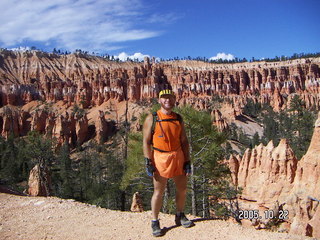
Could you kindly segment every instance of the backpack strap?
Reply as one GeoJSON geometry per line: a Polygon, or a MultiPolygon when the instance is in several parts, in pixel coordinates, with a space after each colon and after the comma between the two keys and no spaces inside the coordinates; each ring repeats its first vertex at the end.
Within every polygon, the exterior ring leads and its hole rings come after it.
{"type": "Polygon", "coordinates": [[[179,121],[180,125],[181,124],[183,120],[180,114],[176,113],[175,113],[177,116],[177,118],[173,119],[165,119],[159,120],[157,117],[156,122],[168,122],[175,121],[179,121]]]}
{"type": "Polygon", "coordinates": [[[177,113],[176,112],[177,118],[177,119],[180,123],[180,125],[183,121],[183,119],[181,115],[177,113]]]}
{"type": "Polygon", "coordinates": [[[156,122],[158,121],[158,117],[157,112],[153,112],[152,115],[153,115],[153,119],[151,131],[151,145],[153,145],[153,134],[154,136],[156,122]]]}
{"type": "MultiPolygon", "coordinates": [[[[153,112],[152,114],[153,116],[153,120],[151,130],[151,140],[150,142],[153,147],[153,137],[153,136],[155,132],[156,121],[157,122],[168,121],[179,121],[180,125],[183,121],[182,116],[180,114],[176,113],[177,117],[176,119],[166,119],[160,120],[157,114],[157,112],[153,112]]],[[[163,152],[168,152],[160,149],[159,149],[152,147],[154,148],[153,149],[163,152]]]]}

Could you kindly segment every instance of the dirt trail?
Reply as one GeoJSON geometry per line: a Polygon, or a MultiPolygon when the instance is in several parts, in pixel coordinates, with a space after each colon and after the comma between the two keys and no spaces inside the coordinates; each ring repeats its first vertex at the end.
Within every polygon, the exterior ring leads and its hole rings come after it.
{"type": "MultiPolygon", "coordinates": [[[[51,239],[68,240],[87,240],[128,239],[156,239],[151,235],[150,222],[151,212],[137,213],[116,211],[105,209],[71,200],[66,200],[53,197],[46,198],[40,197],[29,197],[12,195],[4,193],[0,193],[0,240],[16,240],[20,239],[27,240],[47,240],[51,239]]],[[[195,223],[194,227],[187,229],[175,226],[174,221],[174,216],[160,213],[161,227],[167,229],[166,234],[158,239],[196,239],[243,240],[254,239],[265,240],[286,239],[290,240],[313,239],[307,237],[257,230],[242,227],[236,224],[218,220],[204,220],[200,218],[189,216],[195,223]]]]}

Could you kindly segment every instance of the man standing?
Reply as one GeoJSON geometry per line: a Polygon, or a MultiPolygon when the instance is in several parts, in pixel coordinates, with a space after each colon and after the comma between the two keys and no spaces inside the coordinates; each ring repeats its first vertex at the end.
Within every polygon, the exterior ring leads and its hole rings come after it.
{"type": "Polygon", "coordinates": [[[162,204],[162,200],[168,179],[173,178],[176,188],[176,208],[177,212],[175,216],[175,221],[177,225],[181,225],[185,227],[191,227],[194,223],[187,219],[184,213],[187,185],[187,176],[191,174],[191,168],[189,150],[189,145],[182,119],[180,115],[171,111],[175,105],[176,98],[172,90],[166,89],[159,92],[159,103],[162,108],[155,113],[148,115],[144,123],[143,130],[143,150],[146,163],[146,168],[148,175],[153,177],[154,192],[151,200],[152,216],[152,231],[154,236],[159,236],[163,235],[160,226],[158,217],[162,204]]]}

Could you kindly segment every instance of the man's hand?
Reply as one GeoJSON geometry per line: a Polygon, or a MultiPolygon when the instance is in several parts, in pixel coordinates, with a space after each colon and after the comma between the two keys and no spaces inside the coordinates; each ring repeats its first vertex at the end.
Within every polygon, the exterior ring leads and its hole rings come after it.
{"type": "Polygon", "coordinates": [[[191,167],[191,163],[192,162],[188,161],[184,163],[184,168],[183,168],[186,175],[187,176],[191,175],[192,172],[191,167]]]}
{"type": "Polygon", "coordinates": [[[146,166],[146,171],[148,176],[152,177],[154,173],[156,170],[152,163],[151,159],[145,157],[144,160],[145,158],[146,166]]]}

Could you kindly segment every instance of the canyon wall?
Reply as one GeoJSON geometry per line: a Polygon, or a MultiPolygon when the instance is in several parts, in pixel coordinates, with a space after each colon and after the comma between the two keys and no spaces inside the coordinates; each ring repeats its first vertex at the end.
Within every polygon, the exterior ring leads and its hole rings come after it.
{"type": "Polygon", "coordinates": [[[192,104],[199,108],[206,108],[214,96],[228,97],[236,105],[243,105],[246,98],[251,98],[262,103],[269,103],[277,110],[284,107],[294,93],[298,94],[306,101],[307,107],[315,106],[319,110],[320,102],[320,58],[301,59],[278,62],[263,62],[224,64],[217,64],[185,60],[159,63],[147,59],[142,63],[109,61],[103,58],[79,54],[59,55],[37,51],[17,52],[2,50],[0,54],[0,107],[8,104],[15,105],[23,105],[33,100],[54,101],[62,100],[68,105],[75,103],[81,104],[85,108],[100,105],[110,99],[115,99],[120,102],[126,99],[136,102],[156,97],[160,89],[170,86],[177,93],[179,102],[192,104]]]}
{"type": "MultiPolygon", "coordinates": [[[[102,135],[106,133],[108,125],[99,111],[107,111],[111,101],[114,106],[127,100],[131,103],[142,104],[150,102],[155,98],[161,89],[170,87],[177,93],[177,100],[179,104],[190,104],[199,109],[212,108],[212,99],[219,97],[227,101],[233,109],[232,117],[241,114],[241,109],[249,98],[255,102],[268,103],[277,111],[286,107],[296,93],[306,102],[306,107],[320,108],[320,58],[301,59],[279,62],[263,62],[224,64],[217,64],[186,60],[178,61],[157,62],[146,57],[143,63],[110,61],[100,57],[81,54],[60,55],[36,51],[28,51],[24,52],[4,50],[0,52],[0,133],[6,137],[11,131],[17,136],[25,135],[27,131],[35,129],[48,135],[54,135],[64,141],[82,143],[91,135],[90,131],[97,132],[96,137],[98,141],[103,141],[102,135]],[[97,109],[96,117],[93,121],[93,125],[87,124],[87,117],[84,112],[75,111],[69,112],[58,111],[51,105],[58,105],[64,109],[97,109]],[[35,102],[39,105],[47,105],[39,109],[24,107],[35,102]]],[[[219,130],[228,126],[219,112],[212,112],[219,130]]]]}
{"type": "Polygon", "coordinates": [[[320,237],[320,135],[320,112],[319,112],[311,142],[306,154],[298,162],[286,139],[282,139],[276,148],[273,144],[271,140],[266,147],[261,144],[253,149],[247,149],[243,157],[235,156],[231,156],[229,160],[229,164],[232,175],[233,183],[242,189],[240,200],[240,206],[245,209],[256,209],[260,210],[260,215],[264,217],[264,211],[270,209],[275,213],[281,209],[288,210],[288,216],[284,223],[284,229],[292,233],[316,237],[320,237]]]}

